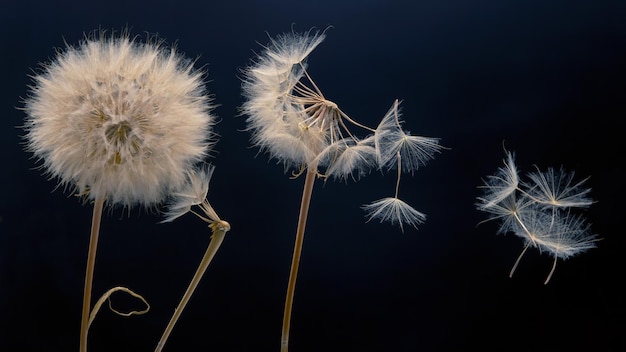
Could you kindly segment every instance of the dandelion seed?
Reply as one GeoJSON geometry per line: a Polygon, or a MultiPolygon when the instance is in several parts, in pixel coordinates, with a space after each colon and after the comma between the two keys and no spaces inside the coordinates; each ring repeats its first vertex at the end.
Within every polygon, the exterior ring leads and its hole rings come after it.
{"type": "Polygon", "coordinates": [[[519,183],[518,172],[514,160],[513,153],[507,152],[507,157],[504,162],[505,166],[498,169],[495,175],[488,176],[483,187],[485,190],[483,197],[478,198],[479,202],[476,206],[482,210],[488,211],[488,209],[503,201],[517,190],[519,183]]]}
{"type": "Polygon", "coordinates": [[[434,158],[434,154],[440,152],[442,148],[438,138],[416,136],[412,136],[401,128],[399,101],[397,99],[391,108],[380,122],[375,132],[375,142],[379,167],[384,168],[393,169],[397,164],[396,158],[399,154],[402,158],[402,171],[412,173],[417,170],[420,165],[425,165],[429,160],[434,158]]]}
{"type": "Polygon", "coordinates": [[[500,225],[497,234],[504,234],[509,232],[518,233],[525,233],[530,232],[528,229],[524,230],[523,223],[521,217],[527,212],[526,209],[534,204],[523,197],[518,199],[514,193],[513,193],[492,206],[485,208],[478,208],[492,215],[481,223],[494,220],[500,220],[500,225]]]}
{"type": "Polygon", "coordinates": [[[398,224],[403,232],[404,231],[403,224],[407,224],[416,228],[426,220],[426,215],[418,211],[400,199],[393,197],[387,197],[363,206],[362,208],[367,214],[368,220],[377,219],[381,222],[388,221],[392,224],[398,224]]]}
{"type": "Polygon", "coordinates": [[[324,176],[345,180],[349,177],[356,179],[368,173],[371,167],[375,164],[376,156],[376,152],[373,143],[373,137],[371,136],[365,139],[356,142],[351,138],[344,138],[328,146],[318,155],[317,159],[320,164],[330,165],[326,170],[324,176]]]}
{"type": "MultiPolygon", "coordinates": [[[[200,169],[192,169],[188,174],[188,179],[186,184],[174,193],[172,193],[170,202],[167,207],[167,211],[164,215],[165,219],[161,222],[170,222],[190,211],[193,206],[201,205],[206,199],[209,188],[209,183],[215,167],[209,164],[206,168],[200,169]]],[[[217,221],[220,219],[215,216],[211,216],[211,221],[217,221]]]]}
{"type": "Polygon", "coordinates": [[[404,232],[403,224],[407,224],[417,229],[417,226],[425,221],[426,215],[418,211],[403,201],[398,198],[399,187],[402,171],[402,167],[401,163],[402,159],[398,150],[396,160],[397,164],[397,175],[395,193],[394,197],[387,197],[363,206],[361,207],[365,212],[369,222],[373,219],[379,219],[380,222],[389,221],[392,225],[397,223],[400,227],[402,232],[404,232]]]}
{"type": "Polygon", "coordinates": [[[580,214],[573,214],[558,212],[556,218],[551,220],[549,231],[545,231],[545,235],[538,238],[537,241],[540,250],[547,252],[561,259],[566,259],[596,247],[597,236],[591,233],[591,227],[580,214]]]}
{"type": "Polygon", "coordinates": [[[210,180],[214,170],[213,165],[209,165],[205,168],[199,169],[192,169],[188,174],[187,183],[178,191],[174,193],[165,215],[166,219],[161,222],[170,222],[188,212],[192,213],[208,224],[212,232],[211,240],[199,265],[190,283],[181,300],[164,331],[164,332],[156,347],[155,352],[158,352],[162,350],[179,318],[194,292],[199,282],[221,245],[227,232],[230,231],[230,224],[219,217],[211,205],[206,197],[208,192],[210,180]],[[200,209],[201,214],[192,209],[195,205],[200,209]]]}
{"type": "Polygon", "coordinates": [[[589,206],[594,202],[587,196],[591,189],[582,187],[587,179],[574,183],[574,172],[566,172],[562,167],[557,173],[553,168],[549,168],[546,172],[537,171],[529,174],[530,181],[526,186],[528,187],[527,196],[539,203],[551,206],[562,207],[577,207],[584,208],[589,206]]]}
{"type": "Polygon", "coordinates": [[[590,227],[581,215],[572,214],[570,208],[586,207],[594,203],[587,195],[591,190],[582,188],[583,181],[573,184],[574,173],[568,173],[562,169],[557,173],[551,168],[546,172],[535,172],[528,175],[531,181],[525,182],[518,179],[517,172],[511,153],[507,153],[507,160],[504,168],[499,168],[496,174],[488,177],[484,186],[486,195],[478,198],[477,209],[493,215],[487,220],[501,219],[499,233],[512,233],[524,240],[525,244],[512,269],[509,276],[512,276],[522,257],[529,248],[535,248],[541,252],[547,252],[555,258],[550,272],[544,283],[549,282],[555,270],[557,259],[567,259],[572,256],[594,248],[598,237],[590,233],[590,227]]]}
{"type": "Polygon", "coordinates": [[[555,270],[556,264],[558,259],[565,260],[575,255],[596,247],[597,236],[590,233],[590,226],[581,215],[575,215],[558,211],[552,214],[545,212],[539,212],[532,214],[538,218],[543,218],[538,221],[534,221],[537,227],[542,227],[536,233],[534,240],[537,247],[540,252],[546,252],[554,257],[553,266],[545,281],[545,285],[549,282],[555,270]]]}

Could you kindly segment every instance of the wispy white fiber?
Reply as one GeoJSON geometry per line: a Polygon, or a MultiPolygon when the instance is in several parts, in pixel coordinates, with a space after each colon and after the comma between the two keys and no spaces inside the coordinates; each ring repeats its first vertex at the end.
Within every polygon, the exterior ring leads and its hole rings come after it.
{"type": "Polygon", "coordinates": [[[403,201],[395,197],[387,197],[363,206],[362,207],[366,213],[369,221],[375,219],[380,220],[380,222],[388,221],[392,224],[398,224],[403,232],[405,224],[416,228],[426,220],[426,215],[418,211],[403,201]]]}

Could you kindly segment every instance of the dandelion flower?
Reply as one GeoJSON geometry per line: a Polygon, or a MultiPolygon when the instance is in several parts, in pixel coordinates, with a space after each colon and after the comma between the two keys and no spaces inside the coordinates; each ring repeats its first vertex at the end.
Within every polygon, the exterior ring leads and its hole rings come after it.
{"type": "Polygon", "coordinates": [[[130,207],[138,204],[152,206],[164,200],[169,193],[181,188],[187,179],[186,170],[204,158],[213,142],[211,128],[215,119],[210,113],[212,106],[204,88],[203,73],[193,69],[193,63],[185,59],[173,49],[167,49],[154,39],[142,44],[124,32],[120,35],[95,34],[75,46],[69,46],[63,51],[59,51],[55,59],[43,66],[42,71],[34,76],[29,96],[25,101],[26,148],[40,161],[48,174],[86,199],[94,201],[94,206],[84,289],[80,344],[81,352],[86,351],[93,272],[102,211],[105,202],[130,207]]]}

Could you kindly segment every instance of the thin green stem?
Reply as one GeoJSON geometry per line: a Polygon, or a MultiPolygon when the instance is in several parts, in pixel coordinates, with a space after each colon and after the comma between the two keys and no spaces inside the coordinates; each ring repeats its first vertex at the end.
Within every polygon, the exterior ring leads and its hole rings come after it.
{"type": "Polygon", "coordinates": [[[95,200],[92,218],[89,247],[87,260],[84,289],[80,338],[80,352],[87,352],[87,338],[88,334],[92,287],[96,255],[100,226],[104,201],[104,197],[100,197],[95,200]]]}
{"type": "Polygon", "coordinates": [[[281,343],[281,352],[288,352],[290,323],[297,276],[303,243],[306,224],[311,197],[316,173],[308,169],[304,184],[298,223],[291,267],[285,302],[282,330],[281,343]]]}
{"type": "Polygon", "coordinates": [[[182,312],[187,304],[203,275],[209,265],[224,239],[226,232],[230,230],[230,225],[226,222],[221,220],[211,223],[212,234],[210,242],[196,272],[193,277],[186,291],[174,313],[167,326],[154,352],[161,352],[167,340],[182,312]]]}

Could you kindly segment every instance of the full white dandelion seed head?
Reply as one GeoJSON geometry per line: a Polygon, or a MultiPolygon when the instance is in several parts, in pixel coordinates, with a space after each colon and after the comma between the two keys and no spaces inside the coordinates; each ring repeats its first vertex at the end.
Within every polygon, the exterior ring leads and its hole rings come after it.
{"type": "Polygon", "coordinates": [[[35,75],[24,108],[27,116],[25,123],[27,149],[42,161],[46,172],[88,199],[104,197],[109,203],[130,206],[137,204],[149,206],[162,201],[169,192],[182,186],[192,165],[203,159],[215,141],[211,128],[215,121],[211,111],[213,107],[204,87],[203,72],[194,69],[191,62],[178,53],[153,39],[142,43],[123,32],[118,35],[93,34],[76,46],[69,46],[43,67],[42,72],[35,75]]]}
{"type": "Polygon", "coordinates": [[[403,225],[409,225],[417,229],[418,225],[422,224],[426,219],[426,215],[418,211],[405,202],[396,197],[387,197],[362,206],[362,209],[365,211],[368,218],[368,222],[373,219],[377,219],[381,222],[388,221],[392,224],[398,224],[403,233],[404,229],[403,225]]]}

